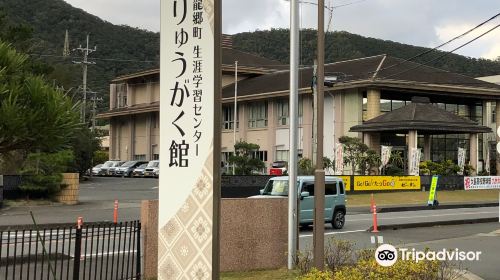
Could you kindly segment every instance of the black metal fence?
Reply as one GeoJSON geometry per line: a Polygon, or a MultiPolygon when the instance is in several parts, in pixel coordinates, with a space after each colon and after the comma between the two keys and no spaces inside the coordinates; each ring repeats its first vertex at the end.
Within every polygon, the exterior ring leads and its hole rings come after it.
{"type": "Polygon", "coordinates": [[[141,225],[139,221],[115,223],[91,223],[85,224],[79,228],[75,225],[64,224],[54,225],[41,225],[37,228],[32,226],[6,227],[0,229],[0,279],[10,280],[19,279],[33,280],[58,279],[90,280],[99,279],[141,279],[141,225]]]}

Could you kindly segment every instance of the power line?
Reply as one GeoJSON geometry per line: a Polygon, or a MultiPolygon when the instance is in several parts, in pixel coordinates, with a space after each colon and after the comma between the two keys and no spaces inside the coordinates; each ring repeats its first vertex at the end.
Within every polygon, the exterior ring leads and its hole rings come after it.
{"type": "Polygon", "coordinates": [[[430,63],[440,59],[467,45],[475,41],[489,33],[499,27],[500,27],[500,23],[487,31],[463,44],[452,50],[447,52],[442,55],[428,61],[424,63],[418,65],[414,67],[394,74],[384,77],[383,78],[385,79],[402,74],[407,72],[429,64],[430,63]]]}
{"type": "MultiPolygon", "coordinates": [[[[143,60],[123,59],[118,59],[98,58],[93,58],[94,60],[105,61],[125,62],[137,62],[152,63],[156,63],[160,61],[148,60],[143,60]]],[[[66,58],[68,57],[66,56],[56,55],[46,54],[38,54],[34,53],[30,54],[27,54],[31,56],[46,57],[66,58]]],[[[76,57],[72,56],[74,57],[70,57],[68,58],[76,59],[80,57],[76,57]]]]}
{"type": "MultiPolygon", "coordinates": [[[[440,45],[426,51],[420,53],[414,56],[404,60],[400,62],[386,67],[378,70],[379,72],[385,70],[386,70],[410,61],[434,51],[435,51],[444,46],[468,34],[489,22],[496,18],[500,16],[500,13],[497,13],[497,14],[486,20],[469,30],[441,44],[440,45]]],[[[374,73],[377,71],[370,71],[372,72],[367,72],[370,73],[374,73]]]]}

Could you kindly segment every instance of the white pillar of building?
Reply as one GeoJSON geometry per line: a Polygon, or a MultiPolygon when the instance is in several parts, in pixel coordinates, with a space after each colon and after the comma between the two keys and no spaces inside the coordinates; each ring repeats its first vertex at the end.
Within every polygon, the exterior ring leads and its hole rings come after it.
{"type": "MultiPolygon", "coordinates": [[[[381,93],[379,89],[368,88],[367,93],[367,121],[381,115],[380,104],[380,99],[381,93]]],[[[380,154],[380,133],[367,133],[363,135],[363,140],[366,145],[380,154]]]]}
{"type": "Polygon", "coordinates": [[[378,116],[381,114],[380,107],[380,98],[381,94],[379,89],[368,89],[367,92],[367,119],[369,120],[378,116]]]}
{"type": "Polygon", "coordinates": [[[477,133],[471,133],[470,135],[469,133],[470,151],[470,164],[474,169],[473,174],[471,175],[476,175],[478,166],[478,137],[477,133]]]}
{"type": "Polygon", "coordinates": [[[426,161],[431,160],[431,135],[426,135],[428,134],[424,135],[424,160],[426,161]]]}
{"type": "Polygon", "coordinates": [[[408,174],[410,171],[412,161],[413,149],[416,148],[417,148],[417,131],[415,130],[410,130],[408,133],[408,156],[407,160],[408,164],[408,174]]]}

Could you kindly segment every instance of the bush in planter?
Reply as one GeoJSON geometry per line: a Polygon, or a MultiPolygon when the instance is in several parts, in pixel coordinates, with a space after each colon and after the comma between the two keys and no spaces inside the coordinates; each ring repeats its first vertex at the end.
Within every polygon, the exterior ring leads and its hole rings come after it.
{"type": "Polygon", "coordinates": [[[74,159],[72,151],[67,150],[55,153],[33,153],[29,154],[20,173],[23,177],[23,181],[20,188],[29,197],[49,197],[59,192],[61,188],[62,177],[62,173],[67,171],[69,166],[74,159]]]}

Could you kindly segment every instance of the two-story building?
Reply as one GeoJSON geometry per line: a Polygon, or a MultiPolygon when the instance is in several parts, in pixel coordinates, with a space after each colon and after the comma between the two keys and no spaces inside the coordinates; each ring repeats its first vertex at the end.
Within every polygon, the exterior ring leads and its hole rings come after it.
{"type": "MultiPolygon", "coordinates": [[[[500,85],[422,65],[386,55],[379,55],[333,63],[325,65],[326,76],[337,76],[337,83],[325,89],[325,113],[324,148],[325,156],[333,159],[335,143],[344,135],[360,137],[372,148],[379,151],[381,145],[389,145],[401,150],[405,156],[409,144],[423,149],[424,159],[436,161],[450,159],[456,161],[458,146],[468,150],[467,159],[479,172],[486,167],[485,160],[490,159],[494,173],[496,136],[492,131],[496,131],[500,97],[500,85]],[[391,129],[390,121],[409,124],[418,121],[395,115],[396,119],[377,123],[378,130],[374,131],[362,125],[382,114],[400,109],[410,104],[413,97],[423,97],[430,100],[429,106],[437,110],[450,112],[465,119],[474,121],[477,128],[446,113],[436,115],[440,120],[429,119],[413,133],[411,127],[391,129]],[[474,130],[453,129],[454,126],[463,126],[474,130]],[[439,126],[448,127],[440,130],[439,126]]],[[[288,106],[289,84],[289,73],[287,65],[226,47],[222,51],[223,57],[222,76],[222,158],[225,162],[233,150],[234,141],[233,135],[236,122],[236,141],[242,140],[260,145],[260,151],[255,155],[265,161],[268,168],[273,161],[288,160],[289,144],[289,113],[288,106]],[[238,60],[237,120],[234,120],[234,64],[238,60]]],[[[157,159],[159,155],[159,69],[118,77],[112,81],[110,87],[110,110],[97,116],[110,120],[110,157],[124,160],[137,159],[157,159]]],[[[299,156],[313,158],[313,122],[312,67],[300,68],[299,97],[299,156]]]]}

